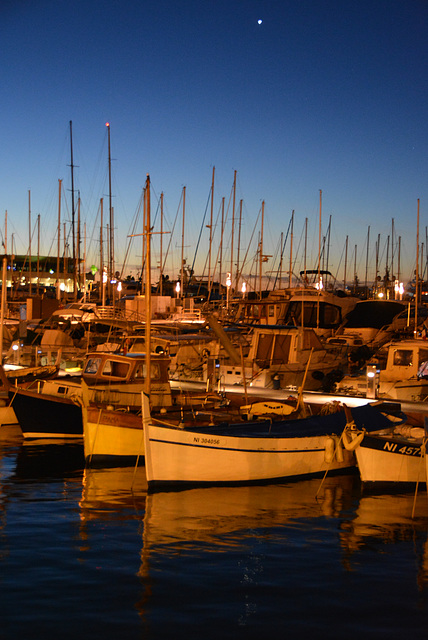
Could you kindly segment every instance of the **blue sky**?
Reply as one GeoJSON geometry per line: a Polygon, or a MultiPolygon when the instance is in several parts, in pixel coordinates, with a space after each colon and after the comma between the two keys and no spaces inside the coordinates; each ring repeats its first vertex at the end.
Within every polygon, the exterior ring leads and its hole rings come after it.
{"type": "MultiPolygon", "coordinates": [[[[0,15],[2,51],[1,78],[0,217],[7,211],[7,239],[9,252],[12,234],[16,253],[26,253],[29,242],[29,191],[31,196],[32,253],[37,247],[36,218],[40,214],[41,253],[56,254],[59,179],[63,180],[62,218],[68,229],[71,216],[69,121],[73,121],[74,185],[81,198],[81,219],[86,225],[88,263],[99,263],[99,199],[104,198],[104,220],[108,219],[107,120],[111,126],[112,164],[116,262],[120,268],[139,204],[146,174],[152,176],[152,218],[162,191],[165,205],[164,229],[175,230],[163,238],[164,252],[170,241],[167,270],[175,278],[181,269],[181,191],[186,187],[184,256],[190,265],[195,259],[195,248],[202,228],[195,272],[203,272],[208,250],[209,195],[215,166],[213,262],[217,255],[222,197],[228,210],[223,247],[223,262],[230,260],[231,226],[230,200],[235,170],[237,174],[236,204],[242,200],[241,259],[246,255],[246,272],[253,271],[264,200],[263,253],[272,256],[265,265],[267,271],[276,271],[281,233],[284,239],[294,210],[293,258],[296,273],[304,266],[304,220],[308,219],[307,268],[316,268],[319,238],[320,189],[322,193],[322,235],[330,238],[328,267],[340,281],[343,277],[345,244],[348,237],[347,273],[352,277],[355,263],[360,280],[364,280],[368,253],[368,280],[374,278],[377,239],[380,270],[385,270],[387,245],[396,270],[400,241],[401,279],[407,280],[414,270],[417,228],[417,202],[420,198],[420,242],[426,244],[428,189],[427,140],[428,1],[365,0],[355,3],[332,0],[159,0],[155,1],[73,0],[3,0],[0,15]]],[[[141,243],[134,239],[126,270],[135,272],[141,262],[141,243]]],[[[155,263],[158,258],[159,235],[154,240],[155,263]]],[[[284,253],[285,264],[289,259],[289,242],[284,253]]]]}

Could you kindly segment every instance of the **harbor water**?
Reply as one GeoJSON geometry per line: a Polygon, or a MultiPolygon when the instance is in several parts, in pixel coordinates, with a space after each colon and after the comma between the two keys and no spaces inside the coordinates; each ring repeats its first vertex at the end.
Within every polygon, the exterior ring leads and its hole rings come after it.
{"type": "Polygon", "coordinates": [[[0,639],[38,640],[88,638],[92,640],[131,639],[160,640],[181,637],[200,640],[269,638],[385,638],[426,637],[428,622],[428,503],[425,485],[406,492],[370,493],[362,487],[357,474],[248,487],[194,488],[178,491],[148,493],[144,468],[85,469],[82,444],[25,444],[18,432],[1,428],[0,441],[0,639]]]}

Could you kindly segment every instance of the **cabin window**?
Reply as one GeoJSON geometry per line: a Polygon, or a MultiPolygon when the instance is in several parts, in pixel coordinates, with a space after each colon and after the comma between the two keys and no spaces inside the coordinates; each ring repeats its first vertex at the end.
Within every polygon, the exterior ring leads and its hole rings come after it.
{"type": "Polygon", "coordinates": [[[287,364],[289,360],[289,355],[291,339],[291,335],[277,335],[275,338],[274,347],[272,355],[272,364],[287,364]]]}
{"type": "Polygon", "coordinates": [[[340,313],[340,309],[333,305],[327,304],[322,307],[323,313],[323,324],[325,328],[330,328],[336,326],[340,323],[341,318],[340,313]]]}
{"type": "Polygon", "coordinates": [[[262,368],[269,366],[270,362],[270,357],[272,349],[274,338],[273,334],[260,334],[257,346],[257,351],[256,355],[255,360],[258,366],[262,368]]]}
{"type": "MultiPolygon", "coordinates": [[[[146,367],[145,363],[141,363],[137,365],[134,375],[135,379],[139,379],[144,380],[146,376],[146,367]]],[[[160,367],[158,363],[153,363],[152,361],[151,366],[151,379],[160,379],[160,367]]]]}
{"type": "Polygon", "coordinates": [[[109,376],[119,378],[126,378],[129,372],[130,367],[130,363],[119,362],[112,360],[107,360],[103,368],[103,376],[109,376]]]}
{"type": "Polygon", "coordinates": [[[419,365],[423,363],[422,362],[428,361],[428,349],[419,349],[419,354],[418,363],[419,365]]]}
{"type": "Polygon", "coordinates": [[[397,366],[411,366],[413,363],[412,358],[413,354],[413,350],[397,349],[394,353],[393,363],[397,366]]]}
{"type": "Polygon", "coordinates": [[[269,315],[269,317],[274,317],[275,315],[275,305],[269,305],[268,311],[269,315]]]}
{"type": "Polygon", "coordinates": [[[89,358],[86,365],[84,373],[87,374],[95,375],[98,371],[101,363],[102,358],[89,358]]]}

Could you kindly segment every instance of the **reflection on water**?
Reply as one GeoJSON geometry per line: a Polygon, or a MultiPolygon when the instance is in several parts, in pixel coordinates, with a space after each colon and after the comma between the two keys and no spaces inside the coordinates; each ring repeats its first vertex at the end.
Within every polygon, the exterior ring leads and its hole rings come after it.
{"type": "Polygon", "coordinates": [[[240,544],[242,532],[250,530],[277,527],[293,520],[326,517],[337,517],[344,508],[350,504],[355,477],[351,476],[339,476],[325,480],[322,484],[320,479],[304,481],[282,485],[270,485],[242,487],[196,488],[178,492],[162,492],[147,495],[146,514],[144,524],[144,539],[146,544],[155,546],[170,545],[211,543],[213,550],[219,550],[226,545],[236,546],[240,544]]]}
{"type": "Polygon", "coordinates": [[[428,565],[427,556],[428,502],[425,487],[416,493],[365,494],[355,474],[252,487],[191,488],[179,491],[148,493],[144,468],[84,469],[82,446],[74,444],[26,444],[18,437],[0,433],[0,615],[2,620],[0,637],[54,638],[58,628],[64,629],[64,611],[70,613],[62,638],[88,637],[105,640],[116,638],[160,640],[182,633],[192,638],[246,640],[268,634],[284,637],[375,638],[399,638],[425,630],[428,610],[428,565]]]}
{"type": "Polygon", "coordinates": [[[144,513],[147,491],[147,483],[144,466],[136,469],[129,467],[122,468],[100,469],[88,468],[84,469],[82,481],[82,497],[80,501],[81,515],[82,522],[98,518],[103,519],[116,518],[118,513],[128,512],[143,517],[144,513]]]}

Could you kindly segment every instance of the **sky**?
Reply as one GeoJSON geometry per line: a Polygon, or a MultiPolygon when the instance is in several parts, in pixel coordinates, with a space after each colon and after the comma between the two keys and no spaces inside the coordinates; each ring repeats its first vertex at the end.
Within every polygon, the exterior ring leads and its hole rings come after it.
{"type": "Polygon", "coordinates": [[[215,278],[237,265],[245,274],[255,274],[261,238],[264,274],[278,275],[282,253],[284,271],[308,268],[317,268],[320,242],[324,248],[322,263],[340,281],[355,276],[370,281],[388,265],[404,282],[413,276],[419,239],[421,272],[426,260],[428,213],[428,73],[428,0],[183,0],[2,0],[0,11],[1,63],[0,230],[8,253],[27,253],[31,239],[31,252],[56,256],[60,179],[61,183],[61,247],[65,231],[71,245],[71,165],[70,125],[72,121],[74,191],[80,202],[82,249],[88,265],[100,265],[100,199],[103,203],[105,227],[109,221],[108,140],[106,122],[110,124],[111,162],[115,265],[124,274],[137,274],[142,261],[142,237],[128,237],[143,232],[141,199],[147,173],[150,177],[154,269],[160,263],[160,193],[164,193],[162,259],[171,278],[179,276],[182,255],[199,276],[216,267],[215,278]],[[212,176],[214,173],[212,251],[209,257],[212,176]],[[223,244],[219,251],[223,205],[223,244]],[[232,205],[235,175],[235,214],[232,205]]]}

